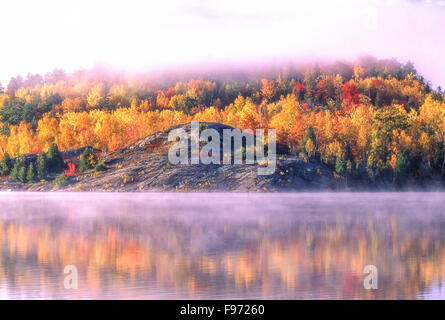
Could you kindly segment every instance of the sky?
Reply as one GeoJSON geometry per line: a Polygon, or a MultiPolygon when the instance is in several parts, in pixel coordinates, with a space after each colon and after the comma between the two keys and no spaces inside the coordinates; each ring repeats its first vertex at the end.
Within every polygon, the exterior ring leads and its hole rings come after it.
{"type": "Polygon", "coordinates": [[[242,63],[267,59],[307,59],[340,58],[352,60],[360,54],[370,54],[380,58],[397,58],[400,62],[412,61],[419,72],[432,82],[434,87],[440,85],[445,89],[445,0],[304,0],[177,0],[147,1],[125,0],[114,1],[70,0],[66,1],[54,0],[29,1],[25,0],[3,0],[0,9],[0,28],[2,32],[0,50],[0,81],[5,87],[10,77],[20,74],[24,76],[29,72],[44,74],[56,68],[64,69],[68,72],[104,64],[136,71],[140,69],[226,62],[242,63]]]}

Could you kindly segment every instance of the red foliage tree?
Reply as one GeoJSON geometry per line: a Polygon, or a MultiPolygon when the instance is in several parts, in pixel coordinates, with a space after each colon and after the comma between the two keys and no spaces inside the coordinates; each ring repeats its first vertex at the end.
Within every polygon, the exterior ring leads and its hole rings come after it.
{"type": "Polygon", "coordinates": [[[294,87],[295,92],[298,99],[302,98],[301,97],[301,95],[304,91],[305,87],[303,83],[298,82],[294,87]]]}
{"type": "Polygon", "coordinates": [[[347,109],[345,110],[350,110],[352,106],[358,104],[360,100],[359,96],[360,92],[358,90],[355,86],[353,82],[349,81],[343,85],[341,92],[342,90],[342,94],[343,106],[347,109]]]}
{"type": "Polygon", "coordinates": [[[66,164],[68,165],[68,169],[66,170],[64,170],[65,175],[68,176],[72,176],[76,175],[76,168],[75,164],[70,162],[70,163],[66,164]]]}

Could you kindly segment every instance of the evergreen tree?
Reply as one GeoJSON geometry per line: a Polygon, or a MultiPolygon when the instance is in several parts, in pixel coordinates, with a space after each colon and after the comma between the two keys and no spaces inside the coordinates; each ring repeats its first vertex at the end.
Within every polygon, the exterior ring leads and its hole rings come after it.
{"type": "Polygon", "coordinates": [[[0,163],[0,176],[6,176],[10,174],[12,167],[12,162],[8,152],[5,152],[0,163]]]}
{"type": "Polygon", "coordinates": [[[441,102],[443,102],[443,94],[444,94],[441,87],[440,86],[436,89],[438,90],[433,91],[432,96],[434,100],[441,102]]]}
{"type": "Polygon", "coordinates": [[[51,172],[57,173],[62,171],[65,165],[61,154],[59,151],[58,147],[55,143],[51,143],[51,144],[46,156],[47,158],[47,163],[48,171],[51,172]]]}
{"type": "Polygon", "coordinates": [[[32,163],[31,162],[28,168],[26,176],[26,180],[29,182],[36,182],[37,178],[37,176],[34,164],[32,163]]]}
{"type": "Polygon", "coordinates": [[[41,152],[38,156],[37,159],[37,165],[36,163],[37,169],[37,175],[38,179],[42,180],[46,179],[48,174],[48,170],[47,159],[45,153],[41,152]]]}
{"type": "Polygon", "coordinates": [[[375,99],[375,106],[376,108],[380,108],[381,106],[381,97],[379,92],[378,92],[375,99]]]}
{"type": "Polygon", "coordinates": [[[10,131],[9,124],[6,122],[5,122],[0,130],[0,134],[5,135],[3,136],[8,136],[10,135],[10,131]]]}
{"type": "Polygon", "coordinates": [[[410,98],[412,97],[410,97],[406,105],[406,110],[409,111],[412,109],[416,109],[414,108],[416,107],[412,99],[410,98]]]}
{"type": "Polygon", "coordinates": [[[85,171],[93,168],[97,162],[93,151],[92,148],[89,147],[85,149],[81,155],[80,160],[79,170],[81,171],[85,171]]]}
{"type": "Polygon", "coordinates": [[[411,164],[410,160],[409,155],[406,151],[402,150],[398,155],[397,157],[396,168],[395,167],[397,174],[399,184],[400,183],[404,182],[408,176],[411,168],[411,164]]]}
{"type": "Polygon", "coordinates": [[[343,175],[345,171],[345,165],[343,160],[341,156],[338,156],[336,160],[336,164],[335,169],[338,174],[342,176],[344,176],[343,175]]]}
{"type": "Polygon", "coordinates": [[[19,167],[16,162],[12,169],[10,174],[10,178],[14,181],[18,181],[18,175],[19,167]]]}
{"type": "Polygon", "coordinates": [[[26,182],[26,171],[27,167],[26,162],[26,158],[23,156],[19,156],[21,157],[16,158],[14,164],[14,165],[11,171],[11,178],[13,181],[26,182]]]}
{"type": "Polygon", "coordinates": [[[22,165],[24,166],[20,166],[18,171],[17,180],[23,183],[25,183],[27,182],[26,177],[27,173],[27,169],[26,165],[22,165]]]}

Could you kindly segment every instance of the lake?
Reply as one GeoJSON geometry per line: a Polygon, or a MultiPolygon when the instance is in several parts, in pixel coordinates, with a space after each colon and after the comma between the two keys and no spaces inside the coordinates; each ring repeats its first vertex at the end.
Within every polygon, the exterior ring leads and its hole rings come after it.
{"type": "Polygon", "coordinates": [[[250,193],[136,193],[0,193],[0,299],[414,299],[445,298],[445,193],[250,193]],[[378,271],[378,289],[364,289],[365,265],[374,265],[378,271]],[[78,289],[65,289],[65,266],[74,266],[77,271],[78,289]]]}

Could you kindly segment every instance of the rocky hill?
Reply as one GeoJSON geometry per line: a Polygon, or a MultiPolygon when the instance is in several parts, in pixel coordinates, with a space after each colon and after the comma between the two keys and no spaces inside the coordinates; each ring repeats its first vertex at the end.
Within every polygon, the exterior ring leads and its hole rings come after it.
{"type": "MultiPolygon", "coordinates": [[[[163,132],[158,132],[116,151],[106,155],[103,160],[109,169],[102,172],[87,171],[70,178],[67,185],[55,188],[52,181],[54,176],[43,182],[28,184],[13,182],[7,178],[0,180],[0,191],[51,191],[56,189],[60,191],[111,191],[120,192],[177,191],[187,192],[200,191],[237,191],[241,192],[256,191],[316,191],[342,189],[347,188],[346,182],[320,161],[313,159],[306,159],[290,154],[285,146],[277,145],[277,162],[274,174],[261,176],[256,173],[260,164],[223,164],[219,165],[191,164],[184,164],[172,165],[168,159],[168,135],[171,129],[184,128],[190,136],[190,124],[175,127],[163,132]]],[[[202,123],[205,127],[214,129],[219,132],[230,127],[216,123],[202,123]]]]}

